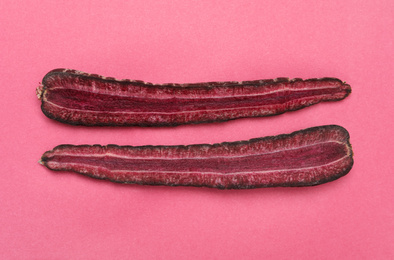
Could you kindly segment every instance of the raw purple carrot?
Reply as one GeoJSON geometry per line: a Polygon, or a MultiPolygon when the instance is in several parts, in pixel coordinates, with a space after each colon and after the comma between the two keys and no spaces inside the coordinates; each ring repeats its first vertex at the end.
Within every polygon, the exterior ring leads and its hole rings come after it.
{"type": "Polygon", "coordinates": [[[280,78],[272,80],[262,80],[235,82],[213,82],[186,84],[154,84],[146,82],[133,80],[122,80],[66,69],[55,69],[46,75],[37,91],[37,95],[42,101],[42,110],[46,116],[67,124],[91,126],[171,126],[194,123],[225,121],[239,118],[269,116],[300,109],[324,101],[337,101],[345,98],[351,91],[350,86],[338,79],[332,78],[311,79],[303,80],[298,78],[294,79],[280,78]]]}
{"type": "Polygon", "coordinates": [[[39,162],[51,170],[60,171],[71,171],[92,177],[122,183],[130,183],[151,185],[188,186],[201,186],[224,189],[241,189],[265,187],[292,186],[310,186],[325,183],[340,178],[349,172],[353,165],[352,150],[349,141],[349,134],[344,128],[334,125],[330,125],[306,129],[289,134],[253,139],[248,141],[228,142],[217,144],[205,144],[182,146],[142,146],[138,147],[110,145],[105,146],[95,145],[91,146],[87,145],[74,146],[70,145],[61,145],[45,153],[39,162]]]}

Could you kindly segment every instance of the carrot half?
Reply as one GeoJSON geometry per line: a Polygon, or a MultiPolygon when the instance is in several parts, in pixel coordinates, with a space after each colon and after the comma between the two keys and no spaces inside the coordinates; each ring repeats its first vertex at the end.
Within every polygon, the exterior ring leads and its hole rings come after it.
{"type": "Polygon", "coordinates": [[[311,186],[320,184],[335,180],[345,175],[351,170],[353,163],[353,155],[348,132],[342,127],[334,125],[328,125],[301,130],[288,134],[252,139],[247,141],[229,142],[214,144],[204,144],[181,146],[125,146],[109,145],[105,146],[97,145],[61,145],[43,154],[40,163],[52,170],[59,171],[70,171],[96,178],[121,183],[130,183],[148,185],[188,186],[200,186],[224,189],[243,189],[264,187],[311,186]]]}
{"type": "Polygon", "coordinates": [[[185,84],[156,84],[135,80],[120,80],[68,69],[56,69],[49,72],[43,79],[42,84],[37,89],[37,95],[42,102],[41,108],[44,114],[48,117],[67,124],[90,126],[173,126],[185,124],[224,121],[240,118],[270,116],[300,109],[325,101],[335,101],[342,100],[350,94],[352,87],[338,79],[332,78],[311,79],[303,80],[298,78],[294,79],[283,78],[236,82],[212,82],[185,84]]]}

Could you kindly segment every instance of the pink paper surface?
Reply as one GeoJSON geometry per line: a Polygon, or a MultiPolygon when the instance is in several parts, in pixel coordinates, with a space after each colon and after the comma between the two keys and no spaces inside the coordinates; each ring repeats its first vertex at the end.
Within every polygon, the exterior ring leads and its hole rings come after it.
{"type": "Polygon", "coordinates": [[[393,29],[394,6],[391,0],[371,1],[244,1],[238,0],[216,1],[151,1],[15,1],[3,0],[0,6],[0,45],[1,101],[0,154],[2,179],[0,183],[0,259],[390,259],[394,259],[393,146],[393,29]],[[303,188],[278,188],[247,190],[219,190],[204,188],[121,185],[68,173],[51,172],[37,163],[43,152],[61,144],[173,145],[232,141],[279,134],[324,124],[338,124],[350,131],[355,163],[350,173],[339,180],[319,186],[303,188]],[[71,68],[112,77],[137,79],[158,83],[171,82],[236,81],[282,77],[294,78],[337,77],[352,85],[353,93],[343,101],[322,104],[274,117],[237,120],[223,123],[192,125],[166,128],[88,128],[64,125],[44,117],[34,91],[46,73],[53,68],[71,68]]]}

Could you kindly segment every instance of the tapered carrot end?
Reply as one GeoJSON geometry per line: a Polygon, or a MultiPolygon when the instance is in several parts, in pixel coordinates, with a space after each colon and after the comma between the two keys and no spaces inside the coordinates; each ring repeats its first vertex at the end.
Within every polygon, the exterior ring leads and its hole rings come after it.
{"type": "Polygon", "coordinates": [[[347,92],[348,96],[352,91],[351,86],[348,84],[344,83],[343,85],[343,89],[347,92]]]}

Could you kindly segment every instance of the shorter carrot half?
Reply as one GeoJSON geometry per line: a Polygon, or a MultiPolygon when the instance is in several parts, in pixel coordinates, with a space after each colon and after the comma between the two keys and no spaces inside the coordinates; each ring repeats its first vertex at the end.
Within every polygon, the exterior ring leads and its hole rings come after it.
{"type": "Polygon", "coordinates": [[[308,80],[281,78],[264,80],[190,83],[192,84],[156,84],[135,80],[120,80],[68,69],[56,69],[49,72],[44,78],[41,85],[37,88],[37,94],[42,103],[41,108],[44,114],[48,117],[67,124],[90,126],[173,126],[185,124],[226,121],[239,118],[271,116],[304,108],[321,102],[342,100],[350,94],[352,88],[347,84],[335,78],[306,79],[308,80]]]}

